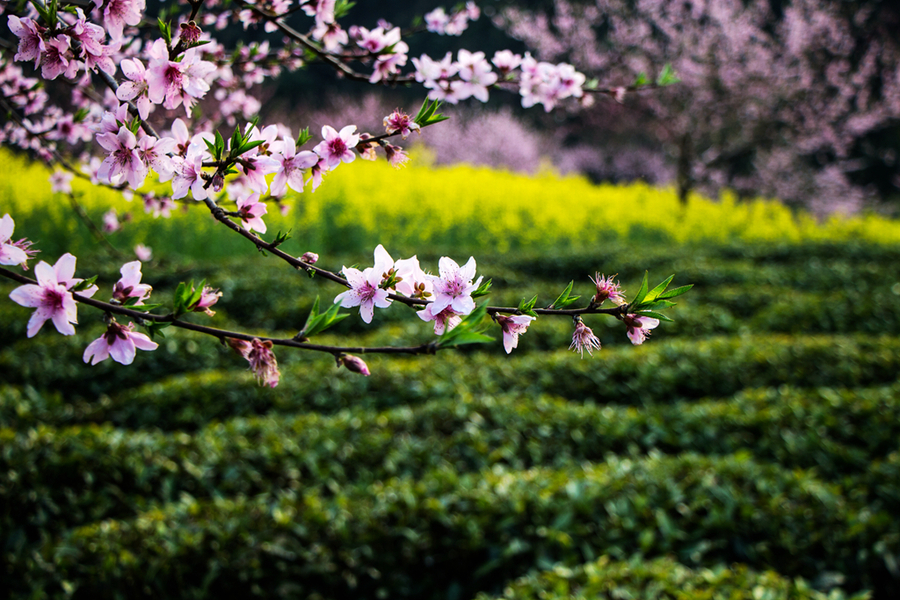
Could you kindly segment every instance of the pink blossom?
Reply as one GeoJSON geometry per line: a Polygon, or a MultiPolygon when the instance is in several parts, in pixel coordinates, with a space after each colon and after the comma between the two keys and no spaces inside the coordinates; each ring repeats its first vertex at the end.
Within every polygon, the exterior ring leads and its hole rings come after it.
{"type": "Polygon", "coordinates": [[[151,59],[146,78],[149,86],[148,93],[149,99],[155,104],[162,103],[164,107],[171,110],[183,103],[188,116],[195,100],[203,97],[209,89],[206,79],[216,71],[215,64],[200,60],[200,55],[197,48],[192,48],[185,51],[180,62],[170,60],[165,40],[157,39],[148,51],[151,59]]]}
{"type": "Polygon", "coordinates": [[[154,193],[150,192],[144,196],[144,208],[146,213],[153,213],[154,218],[158,218],[161,216],[164,218],[169,218],[171,210],[175,205],[171,198],[166,197],[156,198],[154,193]]]}
{"type": "Polygon", "coordinates": [[[394,265],[395,277],[395,289],[397,293],[405,295],[412,298],[423,299],[429,299],[433,294],[433,286],[431,281],[421,268],[417,257],[414,256],[408,259],[398,259],[394,265]]]}
{"type": "Polygon", "coordinates": [[[102,164],[97,175],[100,180],[115,184],[123,177],[133,189],[137,189],[142,185],[148,173],[148,169],[141,159],[137,149],[137,138],[127,127],[121,126],[117,134],[103,133],[97,135],[97,141],[109,154],[102,164]]]}
{"type": "Polygon", "coordinates": [[[509,50],[502,50],[496,52],[494,56],[491,60],[492,64],[504,75],[509,73],[520,65],[522,61],[521,55],[516,54],[509,50]]]}
{"type": "Polygon", "coordinates": [[[175,165],[170,155],[174,150],[176,146],[176,142],[173,138],[165,137],[158,139],[156,137],[145,135],[138,142],[138,154],[143,163],[158,174],[160,182],[165,182],[171,179],[174,173],[175,165]]]}
{"type": "Polygon", "coordinates": [[[439,7],[424,15],[427,30],[439,34],[444,34],[446,26],[449,24],[449,17],[442,7],[439,7]]]}
{"type": "Polygon", "coordinates": [[[276,359],[272,350],[273,344],[270,340],[262,341],[255,338],[250,342],[230,338],[226,338],[227,343],[250,363],[250,367],[261,384],[276,388],[280,377],[276,359]]]}
{"type": "Polygon", "coordinates": [[[405,153],[401,147],[390,144],[385,144],[384,149],[388,160],[392,167],[399,169],[402,165],[403,167],[410,157],[405,153]]]}
{"type": "MultiPolygon", "coordinates": [[[[145,9],[145,0],[107,0],[104,12],[104,24],[109,32],[111,40],[119,40],[122,38],[125,25],[137,26],[141,20],[142,14],[145,9]]],[[[104,4],[102,0],[94,0],[99,9],[104,4]]]]}
{"type": "Polygon", "coordinates": [[[383,124],[388,134],[400,133],[403,139],[407,138],[411,131],[421,132],[420,127],[409,115],[397,109],[389,115],[383,118],[383,124]]]}
{"type": "Polygon", "coordinates": [[[335,0],[310,0],[307,2],[301,2],[304,12],[309,16],[314,16],[317,25],[332,23],[335,21],[335,0]]]}
{"type": "Polygon", "coordinates": [[[103,225],[103,231],[106,233],[112,233],[119,230],[121,227],[120,223],[118,219],[117,211],[113,208],[106,212],[102,217],[103,225]]]}
{"type": "Polygon", "coordinates": [[[214,316],[216,313],[209,308],[216,304],[218,300],[222,295],[222,292],[209,286],[204,286],[200,300],[189,308],[193,312],[204,312],[209,316],[214,316]]]}
{"type": "Polygon", "coordinates": [[[452,308],[454,312],[463,315],[469,314],[475,307],[475,302],[471,295],[479,286],[483,278],[479,277],[477,281],[472,282],[476,271],[476,265],[474,257],[470,257],[466,265],[460,268],[458,264],[448,257],[442,257],[439,261],[439,267],[440,277],[429,275],[428,279],[433,283],[435,298],[432,308],[432,314],[438,314],[448,307],[452,308]]]}
{"type": "Polygon", "coordinates": [[[291,136],[286,136],[282,143],[280,152],[273,154],[273,159],[278,163],[275,172],[275,176],[271,185],[271,194],[275,196],[281,196],[285,194],[288,187],[297,192],[302,192],[304,188],[304,169],[311,168],[318,162],[319,158],[316,153],[309,151],[296,152],[296,146],[291,136]]]}
{"type": "Polygon", "coordinates": [[[264,203],[259,202],[260,193],[255,193],[247,197],[237,200],[238,215],[242,222],[242,227],[251,231],[255,230],[260,233],[266,233],[267,228],[261,216],[267,213],[267,208],[264,203]]]}
{"type": "Polygon", "coordinates": [[[202,169],[203,151],[198,144],[190,143],[185,157],[174,157],[175,168],[172,180],[173,191],[172,198],[177,199],[185,197],[189,190],[196,201],[205,200],[208,196],[208,191],[204,188],[205,182],[202,176],[202,169]]]}
{"type": "Polygon", "coordinates": [[[392,301],[388,298],[388,291],[379,287],[383,279],[383,274],[373,266],[362,271],[354,268],[343,267],[342,271],[350,284],[350,289],[340,294],[334,299],[334,303],[338,303],[345,308],[360,306],[360,314],[364,322],[371,323],[374,313],[374,307],[385,308],[389,307],[392,301]]]}
{"type": "Polygon", "coordinates": [[[495,318],[502,328],[504,348],[508,355],[512,350],[517,347],[518,340],[518,336],[525,333],[528,327],[535,318],[527,315],[509,316],[499,315],[495,318]]]}
{"type": "Polygon", "coordinates": [[[0,264],[9,266],[20,265],[24,265],[29,257],[28,252],[22,247],[24,240],[15,243],[11,243],[11,237],[14,230],[14,221],[9,214],[5,214],[0,221],[0,264]]]}
{"type": "Polygon", "coordinates": [[[580,318],[576,318],[576,325],[571,344],[569,348],[580,353],[582,358],[585,350],[592,356],[592,349],[600,350],[601,346],[599,339],[595,336],[590,328],[586,326],[580,318]]]}
{"type": "Polygon", "coordinates": [[[141,261],[139,260],[127,263],[121,267],[120,272],[122,276],[119,281],[115,284],[112,295],[113,299],[121,303],[125,303],[128,298],[136,298],[135,306],[143,305],[143,300],[149,297],[152,290],[150,285],[140,283],[142,277],[141,268],[141,261]]]}
{"type": "Polygon", "coordinates": [[[627,335],[633,345],[641,345],[650,334],[650,331],[658,326],[660,322],[658,319],[634,314],[629,314],[622,318],[627,327],[627,335]]]}
{"type": "MultiPolygon", "coordinates": [[[[77,306],[70,289],[83,280],[73,278],[77,258],[67,252],[52,267],[42,260],[34,269],[38,284],[27,284],[14,289],[10,294],[10,299],[23,306],[36,309],[28,322],[27,333],[28,338],[35,336],[48,319],[52,321],[62,335],[73,335],[75,330],[72,324],[77,322],[77,306]]],[[[90,298],[97,290],[97,286],[93,286],[79,293],[90,298]]]]}
{"type": "Polygon", "coordinates": [[[438,312],[434,310],[434,303],[430,303],[423,309],[416,313],[419,318],[426,322],[430,321],[434,321],[434,333],[437,335],[443,335],[446,331],[451,330],[459,324],[462,320],[462,315],[454,310],[449,306],[438,312]]]}
{"type": "Polygon", "coordinates": [[[57,170],[50,177],[51,191],[55,193],[61,193],[68,194],[72,192],[71,182],[74,178],[74,174],[67,171],[57,170]]]}
{"type": "Polygon", "coordinates": [[[45,49],[41,61],[41,75],[44,79],[52,80],[62,74],[69,79],[73,79],[76,75],[78,71],[78,64],[71,52],[71,46],[70,37],[63,35],[59,35],[55,37],[45,40],[45,49]]]}
{"type": "Polygon", "coordinates": [[[119,100],[126,101],[134,101],[139,113],[141,119],[146,120],[151,112],[153,105],[149,97],[149,85],[146,78],[146,71],[143,65],[138,58],[121,60],[120,66],[125,77],[129,80],[119,85],[116,91],[116,96],[119,100]]]}
{"type": "Polygon", "coordinates": [[[349,371],[360,374],[364,376],[369,376],[370,372],[365,362],[360,358],[356,356],[347,354],[342,354],[338,360],[339,364],[344,366],[349,371]]]}
{"type": "Polygon", "coordinates": [[[44,28],[38,25],[32,20],[28,18],[22,19],[14,15],[9,15],[8,20],[8,26],[11,32],[19,38],[19,42],[17,52],[13,59],[16,61],[26,61],[35,60],[34,65],[36,69],[40,65],[42,55],[45,50],[45,45],[41,33],[44,28]]]}
{"type": "Polygon", "coordinates": [[[109,357],[123,365],[130,365],[134,360],[136,353],[136,349],[151,351],[157,348],[158,344],[154,342],[146,335],[142,333],[135,333],[133,322],[125,326],[120,325],[113,320],[110,323],[106,332],[87,346],[83,355],[83,361],[95,365],[109,357]]]}
{"type": "Polygon", "coordinates": [[[622,294],[623,290],[620,290],[619,284],[613,281],[614,275],[607,278],[597,272],[595,277],[590,278],[595,284],[596,288],[596,292],[592,300],[593,303],[598,305],[608,299],[618,305],[625,303],[625,299],[622,294]]]}
{"type": "Polygon", "coordinates": [[[334,52],[338,50],[349,43],[349,39],[347,31],[343,30],[337,22],[330,23],[322,23],[316,26],[312,32],[312,37],[322,43],[326,52],[334,52]]]}
{"type": "Polygon", "coordinates": [[[347,125],[338,132],[330,126],[324,125],[322,131],[324,141],[319,143],[314,149],[316,154],[324,159],[326,168],[330,170],[336,167],[342,162],[351,163],[356,157],[352,150],[359,143],[359,134],[354,133],[356,129],[355,125],[347,125]]]}
{"type": "Polygon", "coordinates": [[[317,163],[310,168],[310,177],[307,183],[311,183],[313,192],[317,189],[322,182],[325,174],[327,171],[326,161],[324,158],[320,157],[317,163]]]}
{"type": "Polygon", "coordinates": [[[319,254],[309,251],[303,254],[299,259],[309,264],[315,264],[319,258],[319,254]]]}
{"type": "Polygon", "coordinates": [[[150,261],[152,258],[152,249],[144,244],[137,244],[134,249],[135,254],[140,261],[150,261]]]}
{"type": "Polygon", "coordinates": [[[409,49],[407,45],[403,42],[399,42],[392,47],[393,53],[379,55],[375,63],[373,72],[369,79],[369,83],[377,83],[399,73],[401,67],[406,65],[408,60],[407,53],[409,49]]]}
{"type": "Polygon", "coordinates": [[[491,70],[490,65],[487,61],[483,52],[472,53],[464,49],[460,49],[458,53],[458,61],[460,66],[459,75],[466,82],[465,89],[466,94],[470,95],[483,102],[488,102],[488,92],[487,87],[495,84],[499,76],[491,70]]]}

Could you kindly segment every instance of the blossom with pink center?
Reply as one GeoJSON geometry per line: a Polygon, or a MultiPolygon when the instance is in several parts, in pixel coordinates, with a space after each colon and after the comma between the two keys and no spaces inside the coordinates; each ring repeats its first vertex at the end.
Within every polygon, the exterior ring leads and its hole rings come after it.
{"type": "Polygon", "coordinates": [[[502,328],[504,349],[508,355],[512,350],[517,347],[518,341],[518,336],[525,333],[528,327],[535,318],[527,315],[509,316],[499,315],[495,318],[502,328]]]}
{"type": "Polygon", "coordinates": [[[379,27],[371,31],[363,27],[358,27],[355,31],[356,42],[362,48],[373,54],[377,54],[386,48],[396,45],[401,41],[401,33],[399,28],[395,28],[387,32],[383,28],[379,27]]]}
{"type": "Polygon", "coordinates": [[[658,319],[634,314],[629,314],[622,318],[627,328],[627,335],[633,345],[641,345],[650,334],[650,331],[658,326],[660,322],[658,319]]]}
{"type": "Polygon", "coordinates": [[[123,82],[116,91],[116,96],[119,100],[126,101],[134,101],[140,115],[141,119],[146,120],[151,112],[153,105],[148,95],[149,87],[146,77],[146,71],[143,65],[138,58],[122,60],[120,64],[123,73],[129,81],[123,82]]]}
{"type": "Polygon", "coordinates": [[[356,356],[347,354],[342,354],[338,360],[338,364],[342,365],[350,371],[365,376],[369,376],[370,372],[365,362],[360,358],[356,356]]]}
{"type": "Polygon", "coordinates": [[[49,179],[51,186],[51,191],[55,193],[61,193],[68,194],[72,192],[71,182],[74,178],[74,174],[67,171],[57,170],[51,175],[49,179]]]}
{"type": "Polygon", "coordinates": [[[573,334],[572,342],[569,348],[580,353],[582,358],[585,350],[592,356],[592,349],[600,350],[601,346],[599,339],[595,336],[590,328],[586,326],[580,318],[577,318],[575,330],[573,334]]]}
{"type": "Polygon", "coordinates": [[[456,313],[463,315],[469,314],[476,306],[471,294],[480,286],[483,276],[473,283],[476,270],[475,257],[470,257],[469,261],[462,267],[448,257],[442,257],[439,261],[439,276],[428,275],[428,279],[432,282],[435,298],[431,314],[438,314],[448,307],[452,308],[456,313]]]}
{"type": "Polygon", "coordinates": [[[111,209],[105,213],[102,218],[103,224],[103,231],[106,233],[112,233],[120,229],[121,225],[118,219],[117,211],[115,209],[111,209]]]}
{"type": "Polygon", "coordinates": [[[262,194],[266,193],[269,188],[266,175],[277,172],[279,165],[278,161],[268,156],[245,156],[238,162],[238,169],[247,188],[257,193],[262,194]]]}
{"type": "Polygon", "coordinates": [[[339,303],[342,307],[347,308],[360,306],[360,314],[364,322],[371,323],[374,313],[374,307],[385,308],[389,307],[392,301],[388,298],[388,291],[379,287],[384,277],[380,269],[373,267],[360,271],[354,268],[343,267],[342,271],[350,285],[350,289],[340,294],[334,299],[334,303],[339,303]]]}
{"type": "Polygon", "coordinates": [[[169,155],[175,150],[176,142],[173,138],[165,137],[158,139],[156,137],[145,135],[138,142],[138,154],[143,163],[158,174],[160,182],[165,182],[171,179],[174,173],[175,165],[172,159],[169,155]]]}
{"type": "Polygon", "coordinates": [[[614,275],[607,278],[597,272],[595,276],[590,278],[595,284],[596,288],[596,292],[592,300],[593,303],[598,305],[608,299],[618,305],[625,303],[625,299],[622,294],[623,290],[620,289],[619,284],[613,281],[614,275]]]}
{"type": "Polygon", "coordinates": [[[185,51],[180,62],[170,60],[165,40],[157,39],[148,52],[151,58],[146,77],[149,86],[148,93],[149,99],[155,104],[162,103],[164,107],[171,110],[183,103],[188,116],[195,100],[203,97],[210,89],[206,79],[216,71],[216,66],[212,63],[200,60],[200,55],[196,47],[185,51]]]}
{"type": "Polygon", "coordinates": [[[116,64],[112,58],[113,54],[119,50],[120,42],[116,40],[109,47],[103,44],[106,38],[106,31],[98,25],[87,22],[84,13],[80,8],[76,8],[77,21],[70,27],[70,36],[79,42],[80,50],[79,57],[84,60],[84,69],[89,70],[100,69],[112,77],[116,71],[116,64]]]}
{"type": "Polygon", "coordinates": [[[423,309],[416,313],[419,318],[427,322],[434,321],[434,333],[437,335],[442,335],[447,331],[451,330],[457,326],[462,320],[462,315],[454,310],[449,306],[438,312],[434,312],[434,303],[430,303],[423,309]]]}
{"type": "Polygon", "coordinates": [[[350,164],[356,157],[352,150],[359,142],[359,134],[354,133],[356,129],[355,125],[347,125],[338,132],[332,126],[324,125],[322,131],[324,141],[319,143],[314,149],[315,153],[324,159],[326,168],[330,170],[336,168],[342,161],[350,164]]]}
{"type": "Polygon", "coordinates": [[[261,216],[267,213],[267,208],[264,203],[259,202],[260,197],[259,193],[255,193],[247,197],[237,200],[238,215],[242,222],[241,224],[243,228],[252,231],[254,230],[260,233],[266,233],[267,228],[261,216]]]}
{"type": "Polygon", "coordinates": [[[440,34],[444,34],[446,26],[449,24],[450,18],[442,7],[438,7],[430,12],[425,14],[424,18],[426,25],[426,29],[431,32],[440,34]]]}
{"type": "Polygon", "coordinates": [[[10,242],[14,228],[14,221],[9,214],[5,214],[0,221],[0,264],[9,266],[20,265],[24,265],[28,259],[29,255],[25,248],[22,247],[24,240],[14,243],[10,242]]]}
{"type": "Polygon", "coordinates": [[[109,357],[123,365],[130,365],[134,360],[136,353],[136,349],[151,351],[158,348],[158,344],[154,342],[145,334],[133,332],[134,324],[130,323],[124,326],[112,321],[109,325],[106,332],[87,346],[83,355],[83,361],[95,365],[109,357]]]}
{"type": "Polygon", "coordinates": [[[170,198],[166,197],[156,198],[154,193],[151,192],[143,197],[145,213],[153,213],[154,218],[158,218],[161,216],[164,218],[169,218],[171,213],[171,209],[175,208],[175,204],[170,198]]]}
{"type": "Polygon", "coordinates": [[[492,70],[483,52],[470,52],[461,48],[458,53],[458,60],[460,67],[460,76],[466,83],[466,93],[483,102],[488,102],[488,87],[496,83],[498,76],[492,70]]]}
{"type": "Polygon", "coordinates": [[[78,61],[72,56],[70,37],[63,35],[59,35],[54,38],[45,39],[45,49],[41,59],[41,74],[44,79],[52,80],[62,74],[69,79],[74,79],[78,71],[78,61]]]}
{"type": "Polygon", "coordinates": [[[377,160],[377,155],[376,150],[379,146],[378,141],[367,141],[374,137],[367,133],[360,133],[360,140],[356,147],[356,149],[361,159],[371,161],[377,160]]]}
{"type": "MultiPolygon", "coordinates": [[[[10,294],[11,299],[22,306],[36,309],[29,320],[27,328],[27,337],[34,337],[48,319],[52,321],[62,335],[72,335],[76,332],[72,324],[77,324],[77,306],[70,289],[83,280],[73,278],[77,258],[66,252],[53,267],[43,261],[39,262],[34,270],[38,283],[23,285],[13,290],[10,294]]],[[[92,296],[98,289],[95,285],[79,293],[86,297],[92,296]]]]}
{"type": "Polygon", "coordinates": [[[152,258],[152,249],[144,244],[137,244],[134,249],[135,254],[140,261],[150,261],[152,258]]]}
{"type": "Polygon", "coordinates": [[[312,37],[316,40],[322,43],[326,52],[333,52],[338,50],[349,43],[349,37],[347,31],[343,30],[337,22],[330,23],[322,23],[316,26],[312,31],[312,37]]]}
{"type": "Polygon", "coordinates": [[[142,277],[140,260],[136,260],[125,264],[121,267],[120,272],[122,276],[119,281],[115,284],[113,291],[112,298],[118,302],[123,303],[129,298],[137,298],[133,305],[138,306],[143,305],[143,300],[149,297],[152,290],[150,285],[140,283],[142,277]]]}
{"type": "Polygon", "coordinates": [[[405,42],[399,42],[393,46],[391,53],[379,55],[375,63],[373,72],[369,79],[369,83],[377,83],[399,73],[401,67],[406,65],[408,60],[407,54],[409,49],[405,42]]]}
{"type": "Polygon", "coordinates": [[[148,173],[148,169],[141,159],[137,149],[137,138],[126,126],[119,127],[118,134],[102,133],[96,136],[97,142],[110,154],[102,163],[97,175],[99,180],[115,184],[123,177],[133,189],[137,189],[142,185],[148,173]]]}
{"type": "Polygon", "coordinates": [[[175,168],[172,180],[173,191],[172,198],[177,199],[185,197],[189,190],[196,201],[205,200],[208,196],[208,192],[204,186],[205,182],[202,176],[202,169],[203,151],[199,145],[193,143],[189,145],[185,158],[178,156],[174,158],[175,168]]]}
{"type": "Polygon", "coordinates": [[[8,15],[8,26],[11,32],[19,38],[17,52],[13,59],[16,61],[26,61],[35,60],[34,65],[36,69],[40,65],[42,55],[45,50],[45,44],[40,32],[45,29],[38,25],[31,19],[27,18],[21,19],[14,15],[8,15]]]}
{"type": "Polygon", "coordinates": [[[225,338],[228,344],[249,362],[251,369],[261,384],[275,388],[279,381],[280,375],[275,356],[272,350],[273,344],[270,340],[262,341],[256,338],[249,342],[230,338],[225,338]]]}
{"type": "Polygon", "coordinates": [[[383,118],[383,124],[388,134],[400,133],[403,140],[406,139],[409,134],[413,131],[421,132],[420,126],[415,122],[411,116],[397,109],[389,115],[383,118]]]}
{"type": "Polygon", "coordinates": [[[281,196],[285,194],[288,187],[297,192],[302,192],[304,188],[304,176],[305,170],[314,166],[320,158],[315,152],[307,151],[296,152],[296,146],[292,136],[285,136],[281,146],[281,151],[272,155],[277,164],[270,191],[273,196],[281,196]]]}

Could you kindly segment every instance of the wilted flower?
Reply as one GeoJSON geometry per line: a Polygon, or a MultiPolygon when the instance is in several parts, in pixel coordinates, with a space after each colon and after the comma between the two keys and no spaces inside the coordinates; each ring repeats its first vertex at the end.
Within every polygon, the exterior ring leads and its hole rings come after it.
{"type": "Polygon", "coordinates": [[[194,312],[204,312],[210,316],[214,316],[216,313],[208,308],[217,303],[218,299],[222,296],[222,292],[209,286],[204,286],[200,300],[189,308],[194,312]]]}
{"type": "Polygon", "coordinates": [[[582,358],[585,350],[592,356],[592,349],[600,350],[601,346],[599,339],[593,333],[591,329],[584,324],[580,317],[577,317],[575,330],[573,334],[572,342],[569,348],[580,353],[582,358]]]}
{"type": "Polygon", "coordinates": [[[608,299],[618,305],[625,303],[625,299],[622,295],[623,290],[620,290],[619,285],[613,281],[614,275],[607,278],[597,272],[595,276],[590,278],[595,284],[596,288],[596,292],[592,300],[593,303],[598,305],[608,299]]]}
{"type": "Polygon", "coordinates": [[[280,375],[275,356],[272,350],[273,344],[270,340],[262,341],[255,338],[250,342],[230,338],[226,338],[227,343],[250,363],[250,367],[261,384],[276,387],[279,381],[280,375]]]}

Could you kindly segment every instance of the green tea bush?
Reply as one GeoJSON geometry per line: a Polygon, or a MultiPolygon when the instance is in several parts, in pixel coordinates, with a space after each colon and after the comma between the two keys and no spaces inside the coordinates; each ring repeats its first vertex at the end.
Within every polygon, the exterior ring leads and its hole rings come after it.
{"type": "MultiPolygon", "coordinates": [[[[529,574],[509,584],[501,595],[478,594],[477,600],[594,600],[598,598],[631,598],[647,600],[844,600],[848,597],[837,588],[825,593],[814,589],[801,578],[788,579],[773,571],[757,572],[741,564],[721,565],[699,569],[690,569],[670,557],[663,557],[651,560],[635,559],[627,561],[615,561],[604,555],[598,560],[572,568],[561,566],[548,570],[529,574]]],[[[851,600],[863,600],[868,597],[866,593],[851,596],[851,600]]]]}

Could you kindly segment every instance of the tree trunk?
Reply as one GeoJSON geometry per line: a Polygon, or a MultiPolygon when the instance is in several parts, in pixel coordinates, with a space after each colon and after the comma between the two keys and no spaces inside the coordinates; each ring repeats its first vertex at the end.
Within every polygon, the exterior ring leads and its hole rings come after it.
{"type": "Polygon", "coordinates": [[[679,145],[679,153],[677,167],[677,179],[678,197],[679,201],[682,206],[687,206],[689,194],[691,190],[693,182],[691,175],[691,141],[690,134],[686,133],[681,138],[679,145]]]}

